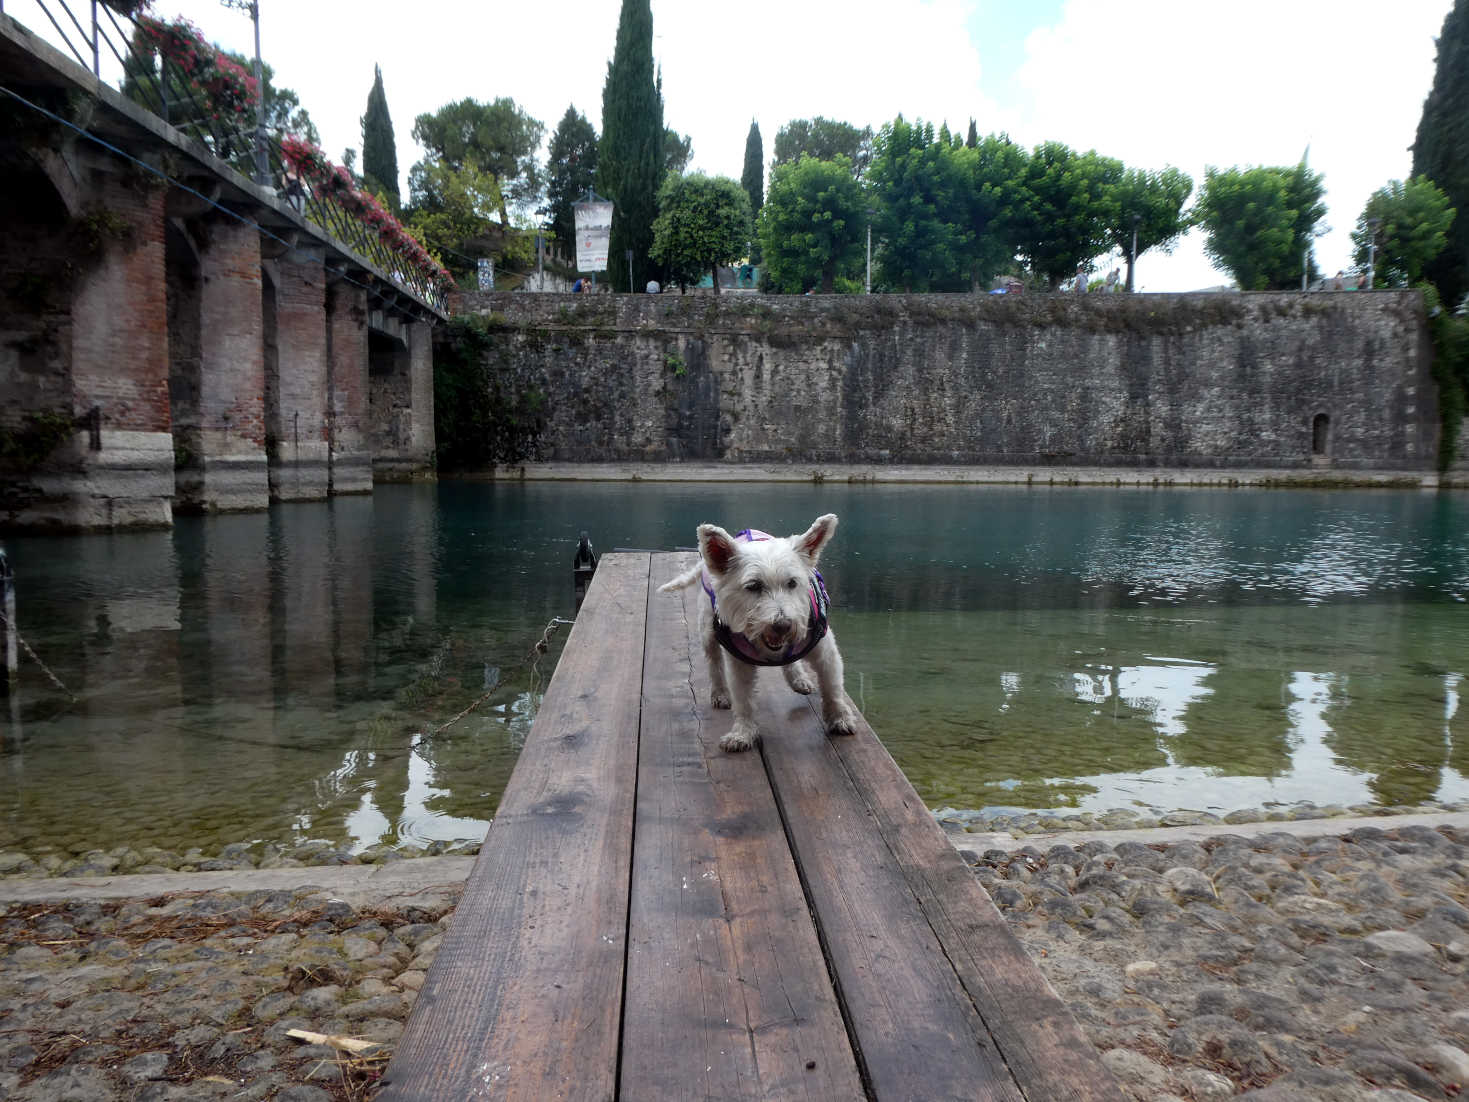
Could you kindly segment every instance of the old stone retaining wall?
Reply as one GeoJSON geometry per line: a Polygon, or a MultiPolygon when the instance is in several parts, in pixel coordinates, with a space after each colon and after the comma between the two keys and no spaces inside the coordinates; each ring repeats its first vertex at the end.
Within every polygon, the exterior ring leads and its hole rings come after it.
{"type": "Polygon", "coordinates": [[[1417,292],[1066,296],[620,296],[476,294],[463,296],[457,311],[487,315],[496,334],[488,366],[544,393],[543,459],[571,461],[672,461],[1074,465],[1432,470],[1439,430],[1428,333],[1417,292]]]}

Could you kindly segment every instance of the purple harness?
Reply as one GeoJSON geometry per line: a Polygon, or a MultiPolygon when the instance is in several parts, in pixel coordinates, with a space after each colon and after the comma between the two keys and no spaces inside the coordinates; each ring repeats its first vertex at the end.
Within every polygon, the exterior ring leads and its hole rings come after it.
{"type": "MultiPolygon", "coordinates": [[[[782,666],[791,664],[803,658],[815,648],[827,633],[829,599],[821,574],[815,569],[811,570],[808,591],[811,611],[810,628],[805,639],[788,645],[778,658],[764,657],[744,635],[733,631],[717,614],[717,600],[707,568],[701,572],[701,583],[711,602],[711,608],[714,612],[714,631],[716,640],[733,656],[746,663],[763,666],[782,666]]],[[[758,530],[746,529],[736,535],[736,540],[747,542],[758,542],[772,539],[769,534],[758,530]]]]}

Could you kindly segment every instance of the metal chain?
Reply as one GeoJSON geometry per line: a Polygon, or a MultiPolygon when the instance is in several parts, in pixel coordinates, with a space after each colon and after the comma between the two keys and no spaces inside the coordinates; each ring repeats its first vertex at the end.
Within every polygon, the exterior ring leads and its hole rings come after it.
{"type": "MultiPolygon", "coordinates": [[[[45,675],[56,688],[67,696],[72,703],[76,702],[75,696],[37,655],[17,629],[16,638],[20,646],[31,660],[36,663],[45,675]]],[[[3,612],[0,612],[0,626],[8,627],[9,623],[3,612]]]]}

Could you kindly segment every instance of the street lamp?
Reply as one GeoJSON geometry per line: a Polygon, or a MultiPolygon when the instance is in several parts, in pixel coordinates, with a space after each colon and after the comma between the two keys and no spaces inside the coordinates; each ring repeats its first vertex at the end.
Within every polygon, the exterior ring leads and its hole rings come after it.
{"type": "Polygon", "coordinates": [[[1141,214],[1133,213],[1132,218],[1132,236],[1128,275],[1127,292],[1131,293],[1134,289],[1134,274],[1137,250],[1137,238],[1141,218],[1141,214]]]}
{"type": "Polygon", "coordinates": [[[265,134],[265,89],[261,56],[258,0],[220,0],[222,6],[235,10],[247,11],[251,18],[254,32],[254,73],[257,89],[257,113],[255,143],[255,182],[263,187],[269,184],[270,176],[265,134]]]}
{"type": "Polygon", "coordinates": [[[871,294],[871,222],[875,211],[869,208],[866,212],[867,216],[866,268],[865,285],[865,294],[871,294]]]}

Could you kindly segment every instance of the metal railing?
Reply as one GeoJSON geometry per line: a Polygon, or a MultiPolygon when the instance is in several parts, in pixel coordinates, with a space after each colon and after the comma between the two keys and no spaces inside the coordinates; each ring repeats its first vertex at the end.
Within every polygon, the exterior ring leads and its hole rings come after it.
{"type": "Polygon", "coordinates": [[[377,230],[360,219],[335,190],[302,182],[283,150],[282,140],[294,136],[278,128],[259,127],[241,113],[215,104],[179,64],[150,45],[136,14],[140,5],[123,0],[9,0],[0,0],[0,13],[22,22],[16,8],[33,8],[46,24],[27,28],[71,56],[95,76],[204,147],[213,156],[275,193],[301,216],[367,260],[394,281],[440,309],[454,283],[445,274],[426,271],[419,255],[391,247],[377,230]]]}

